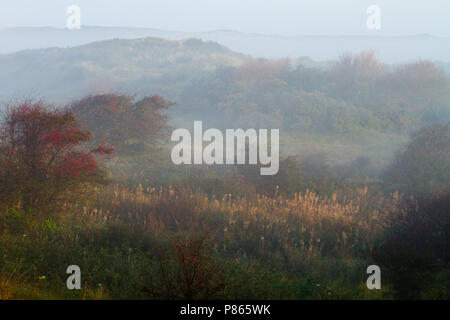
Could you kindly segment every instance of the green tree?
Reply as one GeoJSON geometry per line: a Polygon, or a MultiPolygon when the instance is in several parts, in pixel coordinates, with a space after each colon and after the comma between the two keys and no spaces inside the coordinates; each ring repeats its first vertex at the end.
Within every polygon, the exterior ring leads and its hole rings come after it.
{"type": "Polygon", "coordinates": [[[449,191],[450,187],[450,140],[449,131],[450,123],[443,125],[428,126],[420,130],[413,135],[411,141],[404,150],[398,153],[393,164],[389,167],[385,173],[385,181],[391,184],[393,188],[398,189],[408,194],[421,195],[421,196],[445,193],[449,191]]]}

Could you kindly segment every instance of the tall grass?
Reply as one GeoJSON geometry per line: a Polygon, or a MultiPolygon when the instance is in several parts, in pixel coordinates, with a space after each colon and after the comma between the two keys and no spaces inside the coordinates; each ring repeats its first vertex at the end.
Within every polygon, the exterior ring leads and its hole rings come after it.
{"type": "Polygon", "coordinates": [[[321,197],[309,191],[288,196],[275,193],[271,196],[259,195],[253,198],[239,197],[227,194],[220,198],[210,197],[200,192],[171,188],[127,188],[116,185],[99,189],[91,203],[82,207],[66,207],[55,217],[18,232],[2,231],[0,239],[0,249],[4,256],[23,257],[25,266],[33,271],[24,279],[34,290],[22,293],[22,297],[106,298],[280,298],[365,298],[382,296],[364,288],[365,269],[371,262],[371,251],[383,230],[385,215],[398,203],[398,196],[387,198],[370,191],[367,187],[334,193],[329,197],[321,197]],[[83,273],[84,289],[77,293],[65,289],[65,268],[71,264],[79,264],[83,273]],[[197,278],[182,276],[193,272],[197,278]],[[213,282],[212,274],[218,275],[213,282]]]}

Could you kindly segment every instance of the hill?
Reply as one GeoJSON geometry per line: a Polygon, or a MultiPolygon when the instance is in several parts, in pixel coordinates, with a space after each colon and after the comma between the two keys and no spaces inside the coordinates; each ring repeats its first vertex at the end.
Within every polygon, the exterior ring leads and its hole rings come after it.
{"type": "Polygon", "coordinates": [[[0,55],[0,99],[7,99],[15,97],[41,96],[54,101],[68,101],[87,94],[109,92],[113,91],[153,93],[164,95],[172,95],[167,89],[168,84],[173,88],[190,81],[201,72],[211,71],[221,67],[232,67],[241,65],[248,57],[234,52],[216,43],[192,39],[188,39],[172,41],[155,38],[144,38],[132,40],[108,40],[71,48],[51,48],[21,51],[16,53],[0,55]]]}
{"type": "Polygon", "coordinates": [[[322,63],[308,58],[271,60],[254,58],[237,53],[217,43],[195,39],[169,40],[153,38],[131,40],[108,40],[71,48],[52,48],[22,51],[11,54],[0,55],[0,100],[8,101],[12,98],[41,97],[58,104],[65,104],[89,94],[116,93],[141,96],[159,95],[176,104],[170,111],[171,124],[175,127],[191,128],[193,120],[204,120],[205,127],[228,128],[279,128],[281,136],[281,153],[285,155],[324,153],[330,162],[349,162],[363,156],[388,162],[396,149],[406,142],[409,133],[425,125],[450,121],[450,101],[449,78],[444,74],[443,66],[420,60],[412,63],[393,65],[382,64],[371,52],[343,56],[338,60],[322,63]]]}
{"type": "MultiPolygon", "coordinates": [[[[438,59],[449,63],[450,51],[450,38],[440,37],[424,34],[404,36],[373,36],[353,35],[331,36],[324,35],[320,36],[312,35],[290,36],[251,34],[229,30],[220,30],[205,32],[191,32],[169,31],[151,28],[109,27],[98,27],[84,26],[79,30],[72,30],[47,27],[25,27],[0,29],[0,53],[9,53],[26,49],[35,49],[51,47],[72,47],[99,41],[117,39],[132,39],[150,37],[154,37],[172,40],[179,40],[189,38],[195,38],[207,41],[213,41],[225,46],[234,51],[258,57],[269,58],[296,58],[300,56],[307,56],[317,60],[327,60],[334,59],[344,52],[356,53],[368,49],[375,50],[379,58],[385,63],[402,63],[420,58],[434,61],[438,59]]],[[[300,30],[299,34],[305,34],[304,30],[300,30]]]]}

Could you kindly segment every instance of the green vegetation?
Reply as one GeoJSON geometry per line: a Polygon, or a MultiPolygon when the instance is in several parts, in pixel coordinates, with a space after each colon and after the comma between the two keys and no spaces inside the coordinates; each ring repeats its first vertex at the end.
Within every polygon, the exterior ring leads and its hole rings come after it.
{"type": "Polygon", "coordinates": [[[68,105],[55,109],[42,102],[27,101],[11,105],[2,119],[0,141],[0,299],[424,299],[449,299],[448,243],[450,167],[449,157],[450,83],[444,72],[432,63],[421,61],[399,66],[387,66],[376,60],[371,52],[345,56],[320,68],[315,64],[293,67],[290,60],[260,60],[242,56],[216,44],[196,40],[176,41],[144,39],[131,41],[115,40],[68,49],[47,49],[0,56],[2,92],[18,87],[16,73],[22,76],[34,60],[28,79],[22,78],[22,89],[34,84],[39,75],[41,92],[68,105]],[[170,126],[187,126],[199,118],[210,128],[280,128],[282,157],[278,175],[261,177],[258,165],[220,166],[176,166],[170,163],[170,126]],[[382,290],[368,290],[365,285],[367,265],[379,264],[383,270],[382,290]],[[82,290],[66,289],[66,267],[73,264],[82,267],[82,290]],[[49,66],[43,81],[41,73],[44,63],[49,66]],[[94,92],[116,92],[78,98],[94,92]]]}
{"type": "Polygon", "coordinates": [[[141,97],[156,94],[177,104],[169,111],[171,125],[179,127],[200,119],[209,127],[244,127],[280,128],[284,156],[325,152],[333,164],[350,162],[361,156],[369,156],[372,160],[385,164],[392,160],[393,153],[406,143],[410,132],[429,124],[444,123],[450,119],[450,87],[444,64],[435,65],[426,61],[417,61],[402,65],[387,65],[377,61],[372,52],[365,52],[355,55],[345,54],[333,62],[312,62],[308,59],[290,60],[286,59],[274,60],[256,59],[233,52],[215,43],[198,40],[169,41],[155,38],[133,40],[110,40],[72,48],[31,50],[0,56],[0,98],[7,100],[12,96],[42,96],[58,104],[69,103],[85,95],[115,92],[141,97]]]}
{"type": "MultiPolygon", "coordinates": [[[[9,290],[15,298],[196,298],[310,299],[390,298],[393,294],[386,282],[383,292],[364,290],[365,268],[371,263],[370,252],[380,231],[376,224],[382,217],[368,205],[368,190],[355,190],[352,201],[343,199],[344,195],[335,194],[333,198],[320,198],[313,193],[297,194],[292,198],[260,196],[253,201],[228,197],[221,199],[207,198],[202,193],[168,189],[145,189],[129,190],[117,187],[112,187],[98,193],[96,200],[84,208],[62,212],[50,219],[14,230],[21,218],[3,214],[3,232],[1,238],[2,264],[9,268],[17,268],[17,273],[24,276],[10,278],[9,290]],[[68,263],[77,263],[83,271],[83,290],[76,292],[65,289],[65,269],[68,263]]],[[[376,199],[378,204],[389,207],[392,200],[376,199]]]]}

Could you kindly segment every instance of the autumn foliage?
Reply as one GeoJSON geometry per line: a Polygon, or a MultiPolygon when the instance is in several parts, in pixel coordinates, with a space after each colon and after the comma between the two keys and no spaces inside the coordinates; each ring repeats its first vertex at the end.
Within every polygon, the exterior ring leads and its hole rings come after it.
{"type": "Polygon", "coordinates": [[[93,135],[92,141],[96,143],[103,143],[107,142],[113,144],[117,153],[128,154],[148,150],[147,147],[157,142],[164,134],[168,117],[163,112],[172,106],[172,103],[165,101],[162,97],[158,96],[145,97],[141,99],[136,99],[131,96],[116,94],[106,94],[102,95],[95,95],[86,97],[72,104],[71,109],[82,122],[85,128],[91,131],[93,135]]]}
{"type": "Polygon", "coordinates": [[[73,113],[66,111],[51,110],[42,102],[27,101],[9,108],[3,116],[0,128],[0,194],[2,207],[10,208],[12,207],[31,208],[35,210],[47,209],[58,203],[72,199],[78,199],[88,186],[101,182],[104,178],[105,173],[97,162],[96,155],[111,154],[112,148],[102,145],[98,145],[91,149],[86,149],[86,144],[91,137],[91,132],[81,129],[73,113]]]}

